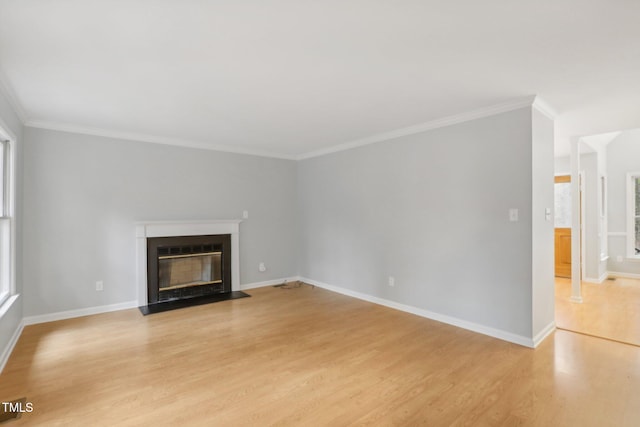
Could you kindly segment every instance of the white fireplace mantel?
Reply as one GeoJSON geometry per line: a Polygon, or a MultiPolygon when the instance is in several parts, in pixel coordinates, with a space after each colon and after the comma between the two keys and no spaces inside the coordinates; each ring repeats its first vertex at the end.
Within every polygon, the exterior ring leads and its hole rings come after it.
{"type": "Polygon", "coordinates": [[[231,234],[231,263],[232,291],[240,291],[239,258],[239,225],[242,220],[202,220],[200,221],[149,221],[136,223],[136,276],[138,305],[143,306],[148,304],[147,293],[147,238],[159,237],[231,234]]]}

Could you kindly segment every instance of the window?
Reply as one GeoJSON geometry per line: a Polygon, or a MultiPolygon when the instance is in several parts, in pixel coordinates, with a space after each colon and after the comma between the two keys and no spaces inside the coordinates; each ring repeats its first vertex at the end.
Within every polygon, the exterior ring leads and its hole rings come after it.
{"type": "Polygon", "coordinates": [[[628,257],[640,258],[640,172],[628,173],[627,186],[627,231],[628,257]]]}
{"type": "Polygon", "coordinates": [[[7,300],[10,295],[15,292],[14,279],[14,233],[13,200],[14,196],[13,187],[13,155],[11,143],[0,126],[0,305],[7,300]]]}

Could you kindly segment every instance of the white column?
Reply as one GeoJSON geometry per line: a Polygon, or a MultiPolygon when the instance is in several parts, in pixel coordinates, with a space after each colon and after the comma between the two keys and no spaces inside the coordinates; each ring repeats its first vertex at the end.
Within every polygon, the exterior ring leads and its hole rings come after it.
{"type": "Polygon", "coordinates": [[[579,138],[572,138],[571,143],[571,156],[570,160],[571,168],[571,185],[572,207],[571,247],[571,265],[572,287],[572,292],[570,300],[577,303],[582,303],[583,299],[581,295],[581,239],[581,194],[580,190],[581,186],[579,170],[580,168],[579,138]]]}

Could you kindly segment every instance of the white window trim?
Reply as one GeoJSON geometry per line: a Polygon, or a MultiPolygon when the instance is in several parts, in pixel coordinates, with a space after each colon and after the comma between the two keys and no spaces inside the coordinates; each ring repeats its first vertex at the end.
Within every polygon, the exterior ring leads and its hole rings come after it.
{"type": "Polygon", "coordinates": [[[637,172],[631,172],[627,173],[627,250],[627,258],[629,259],[640,260],[640,254],[635,254],[635,201],[635,189],[634,178],[640,178],[640,171],[637,172]]]}
{"type": "Polygon", "coordinates": [[[8,283],[8,292],[0,297],[0,312],[7,308],[3,305],[9,304],[16,299],[11,296],[16,295],[16,234],[15,211],[15,178],[16,173],[15,164],[16,149],[15,144],[16,139],[14,135],[10,133],[4,123],[0,119],[0,139],[7,142],[8,147],[7,150],[5,164],[6,171],[5,182],[5,212],[0,212],[1,221],[9,221],[9,256],[8,265],[4,266],[2,274],[7,274],[0,279],[8,283]]]}

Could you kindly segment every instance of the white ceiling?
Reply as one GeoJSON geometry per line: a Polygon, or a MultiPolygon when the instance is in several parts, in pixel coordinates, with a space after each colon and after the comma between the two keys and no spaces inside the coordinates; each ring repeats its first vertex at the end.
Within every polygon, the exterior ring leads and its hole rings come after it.
{"type": "Polygon", "coordinates": [[[291,158],[446,117],[537,94],[556,111],[557,152],[562,155],[569,137],[640,127],[640,0],[483,0],[348,0],[248,0],[244,1],[98,0],[0,0],[0,69],[3,86],[27,125],[123,136],[154,141],[276,155],[291,158]]]}

